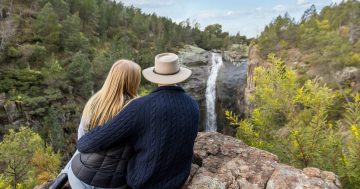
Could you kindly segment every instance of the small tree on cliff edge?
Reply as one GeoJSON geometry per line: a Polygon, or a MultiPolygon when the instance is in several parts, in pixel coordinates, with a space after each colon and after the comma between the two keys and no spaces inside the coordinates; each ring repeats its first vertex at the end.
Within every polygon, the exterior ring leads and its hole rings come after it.
{"type": "Polygon", "coordinates": [[[19,131],[9,130],[9,134],[5,135],[3,140],[0,144],[0,162],[2,166],[0,169],[0,188],[31,188],[35,185],[47,180],[52,179],[57,173],[61,162],[60,161],[61,158],[59,154],[55,154],[51,148],[45,148],[44,143],[40,136],[29,128],[25,127],[21,127],[19,131]]]}

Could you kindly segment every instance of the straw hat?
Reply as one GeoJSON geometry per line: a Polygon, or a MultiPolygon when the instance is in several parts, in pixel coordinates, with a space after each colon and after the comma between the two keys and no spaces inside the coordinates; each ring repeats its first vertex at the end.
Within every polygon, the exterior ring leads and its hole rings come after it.
{"type": "Polygon", "coordinates": [[[190,77],[192,72],[189,69],[181,67],[180,66],[178,62],[178,57],[176,54],[172,53],[163,53],[155,56],[155,66],[153,67],[147,68],[142,71],[144,78],[148,80],[153,83],[161,84],[166,85],[175,84],[184,81],[190,77]]]}

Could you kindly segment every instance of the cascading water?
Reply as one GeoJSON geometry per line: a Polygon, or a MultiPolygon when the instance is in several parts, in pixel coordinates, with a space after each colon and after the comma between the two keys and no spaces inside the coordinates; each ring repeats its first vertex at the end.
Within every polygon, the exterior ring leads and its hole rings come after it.
{"type": "Polygon", "coordinates": [[[206,119],[206,124],[205,131],[209,132],[213,132],[217,130],[217,127],[216,118],[217,120],[215,108],[216,102],[216,81],[218,73],[219,70],[223,62],[222,61],[222,55],[220,54],[215,53],[211,53],[211,60],[212,64],[210,73],[209,77],[207,81],[206,91],[205,95],[206,99],[206,106],[207,110],[206,119]]]}

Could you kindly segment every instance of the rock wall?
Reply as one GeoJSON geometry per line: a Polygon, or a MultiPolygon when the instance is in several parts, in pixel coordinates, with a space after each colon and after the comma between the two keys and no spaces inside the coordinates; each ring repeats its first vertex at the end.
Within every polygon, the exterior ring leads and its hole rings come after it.
{"type": "Polygon", "coordinates": [[[194,158],[191,173],[183,189],[238,189],[242,188],[255,189],[283,189],[314,188],[319,189],[323,188],[332,189],[342,188],[338,178],[334,173],[320,170],[316,168],[305,168],[302,170],[286,165],[280,163],[277,156],[268,152],[248,146],[239,140],[219,133],[199,133],[194,148],[194,158]]]}
{"type": "Polygon", "coordinates": [[[227,52],[223,52],[223,64],[218,73],[216,93],[217,99],[216,109],[217,111],[217,118],[218,132],[228,135],[235,135],[235,129],[229,126],[229,122],[226,118],[225,113],[226,110],[232,111],[241,117],[245,116],[244,115],[245,109],[245,99],[244,95],[247,82],[247,58],[240,54],[236,54],[235,52],[231,52],[231,57],[227,52]]]}
{"type": "Polygon", "coordinates": [[[200,110],[200,120],[201,120],[199,128],[200,131],[203,131],[205,127],[206,111],[206,102],[205,95],[207,79],[209,76],[209,71],[211,64],[209,61],[210,59],[210,53],[203,49],[194,46],[186,45],[179,53],[179,60],[182,65],[192,70],[192,74],[190,78],[185,82],[180,84],[189,95],[190,95],[198,102],[200,110]]]}
{"type": "Polygon", "coordinates": [[[254,74],[254,69],[259,66],[266,67],[267,67],[271,64],[263,60],[259,55],[259,51],[255,44],[254,46],[249,47],[249,53],[247,71],[247,82],[244,94],[245,112],[246,116],[250,114],[250,112],[252,112],[253,107],[249,99],[250,96],[255,89],[255,84],[253,80],[254,74]]]}
{"type": "MultiPolygon", "coordinates": [[[[244,114],[245,100],[244,93],[246,85],[247,64],[246,57],[243,52],[231,51],[226,51],[222,53],[223,59],[223,64],[219,71],[216,86],[217,99],[216,104],[218,131],[225,134],[231,135],[235,135],[235,130],[229,126],[228,122],[225,116],[225,111],[230,110],[241,116],[244,114]]],[[[199,131],[204,131],[206,119],[206,104],[205,93],[211,65],[211,57],[210,52],[200,48],[188,45],[179,51],[179,58],[182,65],[192,70],[192,76],[185,82],[180,85],[198,102],[200,109],[200,121],[199,131]]]]}

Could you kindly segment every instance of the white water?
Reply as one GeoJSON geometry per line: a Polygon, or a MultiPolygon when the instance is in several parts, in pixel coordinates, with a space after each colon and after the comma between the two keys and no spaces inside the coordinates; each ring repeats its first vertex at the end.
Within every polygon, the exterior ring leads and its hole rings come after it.
{"type": "Polygon", "coordinates": [[[211,53],[211,60],[212,64],[210,73],[209,77],[207,81],[206,94],[205,92],[206,102],[206,106],[207,110],[206,117],[206,122],[205,131],[210,132],[215,131],[217,130],[216,115],[215,107],[216,103],[216,83],[218,72],[223,62],[222,61],[222,55],[220,54],[215,53],[211,53]]]}

